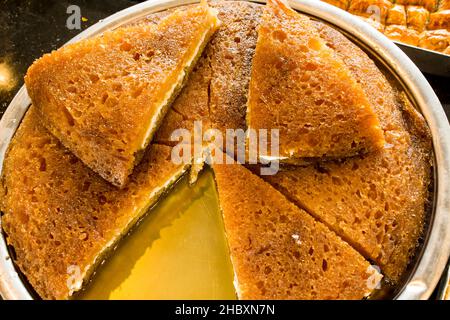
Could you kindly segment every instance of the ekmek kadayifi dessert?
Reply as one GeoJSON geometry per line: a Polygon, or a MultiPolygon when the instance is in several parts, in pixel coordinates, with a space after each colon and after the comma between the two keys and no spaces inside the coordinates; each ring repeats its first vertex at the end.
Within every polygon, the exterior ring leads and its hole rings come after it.
{"type": "Polygon", "coordinates": [[[289,161],[302,158],[341,158],[374,151],[380,149],[384,144],[383,133],[379,126],[379,121],[361,87],[355,80],[345,64],[319,36],[316,29],[308,18],[295,12],[279,1],[268,1],[259,30],[255,53],[252,64],[252,69],[247,108],[247,124],[250,129],[279,129],[279,159],[289,161]]]}
{"type": "MultiPolygon", "coordinates": [[[[232,257],[240,262],[237,288],[241,299],[259,295],[285,297],[361,298],[364,294],[362,278],[366,277],[362,256],[381,267],[381,272],[391,281],[406,275],[405,269],[416,251],[426,218],[431,172],[432,147],[425,122],[414,110],[392,76],[373,61],[366,53],[337,30],[321,22],[311,20],[314,31],[344,64],[363,91],[370,106],[378,118],[386,141],[383,149],[349,159],[334,161],[319,161],[304,168],[290,168],[266,179],[287,198],[274,197],[277,192],[257,177],[249,178],[245,169],[215,168],[223,211],[229,221],[243,221],[246,225],[232,224],[227,226],[230,242],[242,251],[234,251],[232,257]],[[255,204],[254,197],[263,208],[273,208],[266,198],[278,204],[274,207],[297,212],[299,216],[279,215],[280,222],[269,223],[267,215],[261,216],[262,226],[250,216],[238,217],[240,207],[255,204]],[[294,272],[292,261],[305,251],[299,246],[305,239],[288,229],[292,226],[311,227],[302,235],[323,235],[307,242],[314,250],[298,268],[311,268],[312,273],[294,272]],[[238,241],[240,235],[249,235],[260,245],[266,235],[278,245],[267,255],[259,255],[246,245],[248,238],[238,241]],[[287,266],[288,278],[281,272],[276,273],[274,255],[287,266]],[[346,253],[344,263],[354,267],[336,266],[338,252],[346,253]],[[241,187],[237,196],[232,195],[241,183],[250,181],[255,192],[249,193],[247,184],[241,187]],[[302,287],[302,292],[294,285],[300,282],[313,284],[313,288],[302,287]],[[333,290],[320,285],[321,277],[333,290]],[[337,243],[337,250],[331,250],[330,243],[337,243]],[[343,283],[338,281],[337,276],[350,280],[343,283]],[[220,179],[220,170],[229,180],[220,179]],[[274,235],[287,241],[282,244],[274,235]],[[258,260],[260,269],[251,263],[258,260]],[[238,212],[229,212],[236,205],[238,212]],[[249,293],[248,287],[257,288],[249,293]]],[[[223,23],[207,45],[181,93],[172,105],[141,162],[130,177],[130,183],[120,190],[105,181],[81,162],[38,122],[42,119],[35,107],[31,107],[12,142],[4,163],[0,197],[3,227],[18,268],[42,298],[66,298],[76,291],[109,250],[146,210],[189,166],[176,166],[171,160],[171,147],[175,144],[168,139],[175,128],[185,128],[192,132],[194,120],[201,120],[204,128],[233,129],[246,127],[245,114],[250,72],[257,39],[257,32],[264,6],[249,2],[229,1],[210,4],[219,12],[218,17],[223,23]]],[[[151,15],[131,26],[156,25],[178,10],[171,9],[151,15]]],[[[445,34],[436,29],[436,39],[428,45],[438,45],[445,34]]],[[[190,10],[196,5],[180,7],[180,11],[190,10]]],[[[370,280],[379,275],[371,269],[370,280]]]]}
{"type": "Polygon", "coordinates": [[[208,7],[206,2],[185,10],[178,10],[165,17],[157,24],[144,24],[116,29],[97,37],[66,46],[37,60],[28,70],[25,80],[28,92],[45,126],[69,149],[88,166],[114,185],[123,187],[134,167],[139,161],[146,147],[152,139],[162,119],[203,49],[219,24],[216,11],[208,7]]]}
{"type": "Polygon", "coordinates": [[[291,168],[276,175],[264,177],[295,203],[306,209],[314,216],[325,223],[367,257],[379,265],[383,273],[394,282],[398,281],[403,274],[415,251],[422,233],[426,206],[429,200],[428,191],[431,179],[431,161],[432,157],[429,133],[425,122],[410,105],[408,100],[365,53],[336,30],[318,22],[316,24],[322,38],[330,45],[346,64],[365,91],[376,112],[387,141],[384,149],[378,152],[336,163],[328,163],[302,168],[291,168]]]}
{"type": "Polygon", "coordinates": [[[360,299],[372,291],[375,286],[369,277],[375,277],[379,280],[380,276],[361,255],[320,222],[315,220],[305,211],[297,207],[271,186],[239,164],[214,164],[213,166],[224,224],[235,274],[235,286],[239,299],[360,299]]]}
{"type": "Polygon", "coordinates": [[[431,147],[427,128],[423,120],[405,99],[404,105],[403,128],[385,131],[386,143],[384,150],[359,157],[351,158],[339,163],[325,162],[313,166],[286,169],[273,176],[263,177],[295,203],[309,212],[320,221],[322,221],[367,258],[375,262],[389,279],[395,283],[400,279],[416,249],[423,230],[425,214],[429,196],[428,189],[431,178],[431,155],[429,151],[431,147]]]}
{"type": "Polygon", "coordinates": [[[47,299],[67,299],[84,285],[96,267],[121,238],[125,235],[170,186],[187,170],[187,165],[175,165],[170,159],[171,147],[151,144],[124,189],[119,189],[106,181],[90,169],[68,150],[50,133],[41,125],[36,108],[32,106],[22,122],[11,143],[4,162],[0,189],[1,193],[2,226],[6,235],[7,242],[14,250],[15,262],[40,297],[47,299]]]}

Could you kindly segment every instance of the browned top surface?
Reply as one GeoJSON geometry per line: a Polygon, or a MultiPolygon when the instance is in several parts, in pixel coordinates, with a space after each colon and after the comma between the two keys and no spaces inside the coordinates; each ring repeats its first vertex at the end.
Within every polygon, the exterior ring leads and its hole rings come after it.
{"type": "Polygon", "coordinates": [[[66,149],[40,124],[35,107],[31,107],[12,141],[4,163],[1,190],[2,225],[7,235],[7,242],[14,247],[16,262],[33,287],[42,298],[67,298],[69,294],[67,283],[71,276],[76,275],[76,267],[82,273],[90,266],[108,243],[125,232],[129,223],[144,213],[139,211],[155,202],[162,191],[162,185],[180,174],[182,167],[173,164],[170,160],[170,147],[153,145],[149,148],[124,189],[114,187],[88,168],[66,149]]]}
{"type": "Polygon", "coordinates": [[[252,129],[279,129],[280,143],[280,156],[289,158],[318,157],[345,157],[376,150],[382,147],[384,143],[383,134],[379,127],[379,122],[361,87],[356,81],[343,62],[324,42],[308,18],[295,12],[276,0],[268,2],[264,12],[263,21],[259,28],[259,34],[252,69],[247,115],[248,127],[252,129]]]}
{"type": "MultiPolygon", "coordinates": [[[[193,132],[194,120],[201,120],[204,131],[211,127],[225,133],[225,129],[246,129],[245,117],[247,97],[251,68],[251,63],[256,45],[257,31],[262,11],[262,5],[245,2],[222,2],[211,2],[211,6],[219,10],[219,18],[222,24],[209,43],[187,83],[185,88],[172,106],[156,137],[159,142],[170,143],[170,134],[177,128],[185,128],[193,132]]],[[[149,19],[153,19],[152,15],[149,19]]]]}
{"type": "Polygon", "coordinates": [[[305,211],[297,207],[271,186],[239,164],[217,164],[213,166],[219,194],[219,198],[233,264],[238,283],[238,294],[241,299],[362,299],[365,293],[372,291],[368,288],[369,269],[370,264],[357,252],[321,223],[316,221],[305,211]]]}
{"type": "MultiPolygon", "coordinates": [[[[374,259],[381,253],[378,262],[388,276],[395,278],[404,270],[410,254],[414,251],[422,226],[430,169],[429,138],[423,119],[415,114],[398,96],[399,90],[389,82],[368,56],[340,33],[321,23],[314,23],[320,35],[344,62],[364,91],[388,138],[387,149],[370,156],[350,159],[342,163],[327,163],[319,167],[311,166],[295,172],[279,174],[269,182],[280,185],[279,190],[301,207],[315,210],[310,212],[313,216],[330,218],[331,223],[325,223],[367,257],[374,259]],[[352,239],[345,237],[350,228],[356,229],[350,234],[359,236],[352,239]],[[342,182],[351,181],[348,186],[338,184],[342,182]],[[376,194],[372,189],[372,183],[376,185],[376,194]],[[336,226],[332,219],[340,221],[336,226]],[[313,196],[320,192],[318,199],[313,196]]],[[[173,175],[176,169],[167,158],[170,149],[163,146],[152,146],[132,176],[130,185],[121,192],[105,182],[83,165],[38,124],[33,108],[18,131],[5,161],[1,198],[5,217],[2,221],[5,229],[10,235],[9,241],[16,249],[18,265],[28,277],[31,283],[43,297],[67,297],[66,266],[75,263],[86,265],[103,247],[115,225],[117,233],[123,231],[125,219],[136,214],[128,209],[137,202],[141,194],[148,194],[158,183],[173,175]],[[51,238],[53,220],[57,227],[51,238]],[[40,172],[43,162],[45,170],[40,172]],[[88,235],[85,241],[84,229],[88,235]]],[[[237,2],[219,2],[211,5],[219,9],[220,18],[224,23],[206,50],[189,82],[165,120],[161,129],[178,128],[180,123],[190,129],[194,119],[229,128],[245,128],[245,105],[252,57],[256,43],[256,31],[262,11],[260,5],[237,2]],[[220,52],[211,59],[209,53],[220,52]],[[216,76],[222,81],[213,81],[216,76]]],[[[164,13],[150,16],[154,20],[164,13]]]]}
{"type": "Polygon", "coordinates": [[[291,199],[328,225],[367,257],[379,264],[385,274],[393,280],[398,280],[404,271],[417,245],[423,226],[425,207],[429,198],[428,191],[431,177],[431,144],[428,130],[424,121],[409,104],[396,87],[391,85],[371,60],[359,49],[336,31],[328,27],[321,27],[321,35],[345,62],[368,95],[380,120],[387,143],[382,151],[361,157],[352,158],[340,163],[328,163],[285,171],[267,179],[291,199]],[[382,97],[376,92],[383,92],[382,97]]]}
{"type": "Polygon", "coordinates": [[[73,152],[86,164],[110,182],[123,187],[127,177],[139,159],[139,152],[149,126],[152,132],[157,124],[150,124],[150,119],[156,116],[160,110],[165,95],[175,82],[179,82],[178,77],[186,66],[189,58],[202,40],[203,34],[207,31],[214,32],[214,19],[205,6],[194,6],[186,10],[178,10],[164,18],[157,24],[142,24],[119,29],[105,33],[101,36],[67,46],[44,56],[33,64],[28,71],[26,78],[27,89],[46,126],[73,152]]]}

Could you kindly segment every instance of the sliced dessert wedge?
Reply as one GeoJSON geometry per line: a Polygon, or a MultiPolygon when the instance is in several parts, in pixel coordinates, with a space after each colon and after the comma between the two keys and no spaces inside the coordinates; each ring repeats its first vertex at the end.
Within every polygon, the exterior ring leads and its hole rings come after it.
{"type": "Polygon", "coordinates": [[[138,163],[146,147],[151,140],[161,121],[203,49],[218,26],[217,12],[204,3],[194,6],[186,10],[178,10],[166,16],[157,24],[148,23],[116,29],[97,37],[66,46],[37,60],[28,70],[25,80],[29,94],[46,127],[68,148],[88,166],[114,185],[123,187],[134,166],[138,163]]]}
{"type": "Polygon", "coordinates": [[[13,257],[19,268],[39,295],[45,299],[66,299],[79,290],[105,256],[158,199],[189,168],[184,165],[175,165],[170,159],[170,146],[151,145],[147,150],[142,160],[130,178],[129,184],[124,189],[119,189],[106,181],[86,166],[41,125],[35,108],[31,106],[11,143],[4,163],[0,189],[0,202],[3,213],[2,224],[8,243],[14,252],[13,257]]]}
{"type": "Polygon", "coordinates": [[[431,181],[432,158],[430,137],[424,120],[405,99],[404,106],[406,128],[402,130],[390,130],[385,133],[387,144],[384,150],[359,157],[351,158],[341,162],[329,162],[307,167],[296,167],[289,170],[279,172],[275,175],[263,177],[292,201],[312,214],[318,220],[323,222],[366,257],[378,265],[389,280],[394,283],[400,280],[418,246],[425,221],[426,208],[429,204],[429,189],[431,181]]]}
{"type": "Polygon", "coordinates": [[[384,144],[383,133],[379,126],[379,121],[361,87],[355,80],[345,64],[321,38],[313,24],[307,17],[297,13],[278,0],[269,0],[264,12],[259,31],[255,55],[253,60],[247,110],[247,124],[250,129],[279,129],[279,159],[297,163],[297,159],[322,157],[335,158],[347,157],[380,149],[384,144]]]}
{"type": "Polygon", "coordinates": [[[356,251],[320,222],[313,219],[310,215],[287,200],[284,196],[263,180],[239,164],[214,164],[213,167],[232,261],[235,273],[235,284],[239,299],[360,299],[369,294],[381,278],[380,274],[356,251]]]}
{"type": "Polygon", "coordinates": [[[361,157],[357,157],[344,161],[303,168],[291,168],[276,175],[263,177],[296,204],[309,210],[315,217],[324,222],[339,235],[349,242],[369,259],[381,267],[384,274],[393,281],[398,281],[405,270],[409,260],[415,252],[424,222],[424,207],[428,202],[428,189],[431,177],[431,151],[430,138],[424,121],[404,97],[399,92],[392,79],[388,79],[372,60],[359,48],[336,30],[319,22],[315,22],[315,26],[324,40],[346,64],[348,68],[361,85],[379,119],[387,140],[386,149],[361,157]]]}

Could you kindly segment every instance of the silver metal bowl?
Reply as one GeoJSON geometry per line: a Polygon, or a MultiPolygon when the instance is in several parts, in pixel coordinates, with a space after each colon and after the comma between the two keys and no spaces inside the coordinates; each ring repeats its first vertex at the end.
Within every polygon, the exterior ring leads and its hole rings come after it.
{"type": "MultiPolygon", "coordinates": [[[[444,111],[433,90],[418,68],[414,64],[393,42],[361,20],[342,10],[317,0],[293,0],[289,3],[293,8],[310,16],[334,26],[362,47],[387,68],[402,85],[418,109],[422,113],[431,129],[435,156],[435,185],[432,211],[423,247],[417,255],[415,264],[403,286],[397,290],[396,299],[428,299],[436,286],[443,272],[450,254],[450,128],[444,111]]],[[[150,0],[119,12],[95,24],[72,39],[70,43],[96,35],[105,31],[144,17],[152,13],[178,6],[198,2],[194,0],[150,0]]],[[[32,296],[16,271],[6,245],[4,237],[0,235],[0,294],[5,299],[32,299],[32,296]]],[[[11,139],[30,104],[30,100],[24,85],[13,99],[0,122],[0,171],[2,168],[4,156],[11,139]]],[[[266,1],[252,0],[261,3],[266,1]]]]}

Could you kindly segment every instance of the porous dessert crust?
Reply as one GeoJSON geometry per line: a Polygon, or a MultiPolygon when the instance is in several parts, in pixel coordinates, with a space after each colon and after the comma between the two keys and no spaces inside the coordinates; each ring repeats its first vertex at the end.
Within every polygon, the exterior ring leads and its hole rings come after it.
{"type": "MultiPolygon", "coordinates": [[[[67,298],[69,294],[67,283],[67,267],[79,265],[87,277],[92,268],[85,266],[100,261],[112,235],[122,235],[134,222],[127,224],[123,221],[139,217],[143,212],[138,210],[156,201],[159,192],[149,199],[152,190],[165,190],[186,168],[173,165],[169,158],[171,142],[167,139],[174,128],[184,127],[192,131],[194,120],[202,120],[205,127],[246,129],[245,113],[251,66],[263,6],[245,2],[214,2],[210,5],[219,10],[219,17],[224,22],[204,51],[187,83],[165,118],[155,139],[164,145],[154,145],[150,147],[123,190],[114,188],[85,166],[39,124],[34,106],[30,109],[12,142],[4,164],[0,196],[3,213],[2,225],[9,236],[8,242],[16,252],[16,263],[42,298],[67,298]]],[[[380,68],[358,47],[337,31],[320,22],[312,22],[322,39],[344,63],[362,89],[380,121],[380,126],[387,138],[386,148],[376,153],[339,162],[329,162],[279,173],[268,181],[300,208],[302,218],[306,212],[324,224],[313,222],[321,226],[326,225],[366,257],[380,266],[383,273],[391,279],[399,279],[415,250],[422,230],[431,176],[432,149],[426,124],[391,78],[386,79],[387,72],[380,68]]],[[[155,25],[175,9],[150,15],[143,23],[155,25]]],[[[322,297],[336,297],[336,293],[325,290],[322,297]]],[[[274,289],[271,294],[287,294],[286,290],[274,289]]],[[[362,294],[359,280],[354,283],[358,289],[356,295],[362,294]]],[[[282,223],[279,232],[292,230],[282,223]]],[[[251,264],[245,273],[255,272],[251,264]]],[[[267,281],[273,281],[273,271],[267,281]]],[[[313,290],[303,294],[313,296],[313,290]]],[[[289,221],[299,223],[298,217],[289,221]]],[[[180,8],[185,11],[192,6],[180,8]]]]}
{"type": "Polygon", "coordinates": [[[44,56],[38,60],[29,68],[25,80],[30,98],[42,117],[44,125],[87,165],[107,180],[118,186],[123,187],[134,166],[139,162],[142,151],[152,138],[171,102],[179,90],[187,74],[218,25],[218,21],[214,11],[205,4],[183,10],[178,10],[165,17],[157,24],[143,24],[121,28],[106,32],[101,36],[71,44],[44,56]]]}
{"type": "Polygon", "coordinates": [[[124,189],[118,189],[107,182],[87,167],[41,125],[36,109],[32,106],[27,113],[10,145],[4,164],[0,189],[1,193],[2,225],[6,235],[8,244],[14,248],[15,261],[30,283],[41,297],[47,299],[66,299],[86,281],[96,264],[103,260],[103,256],[136,222],[170,185],[180,177],[187,168],[182,165],[175,165],[170,159],[170,147],[158,145],[150,146],[124,189]]]}
{"type": "Polygon", "coordinates": [[[283,172],[265,178],[293,201],[329,226],[368,258],[380,266],[384,274],[394,282],[398,281],[405,270],[418,244],[423,228],[425,212],[429,197],[428,189],[431,183],[432,149],[430,135],[425,121],[415,110],[400,89],[392,85],[370,58],[360,49],[337,31],[320,23],[315,23],[321,35],[347,65],[365,91],[379,118],[387,143],[382,151],[339,162],[332,162],[301,168],[290,168],[283,172]]]}
{"type": "Polygon", "coordinates": [[[264,9],[263,19],[259,28],[255,54],[252,63],[252,69],[247,107],[247,124],[250,129],[279,129],[279,156],[282,161],[288,159],[291,163],[294,158],[312,158],[321,157],[336,158],[347,157],[380,149],[384,144],[383,133],[379,126],[379,121],[362,89],[339,56],[335,55],[318,34],[309,18],[294,11],[278,0],[269,0],[264,9]]]}
{"type": "MultiPolygon", "coordinates": [[[[211,2],[211,7],[216,8],[219,12],[218,16],[222,24],[210,41],[187,83],[185,88],[176,100],[173,105],[155,138],[158,142],[163,143],[174,144],[169,138],[174,129],[182,127],[193,132],[193,125],[195,120],[201,120],[204,130],[210,128],[219,129],[224,135],[227,129],[246,129],[245,116],[247,98],[251,69],[251,65],[257,38],[257,30],[262,14],[261,5],[247,2],[233,1],[225,2],[211,2]]],[[[152,15],[149,20],[155,19],[152,15]]],[[[156,19],[160,18],[160,13],[156,19]]]]}
{"type": "Polygon", "coordinates": [[[370,276],[378,276],[372,270],[369,263],[356,251],[320,222],[314,220],[308,213],[297,207],[271,186],[239,164],[215,164],[213,166],[224,223],[237,282],[237,291],[240,299],[361,299],[374,288],[373,284],[368,280],[370,276]]]}

